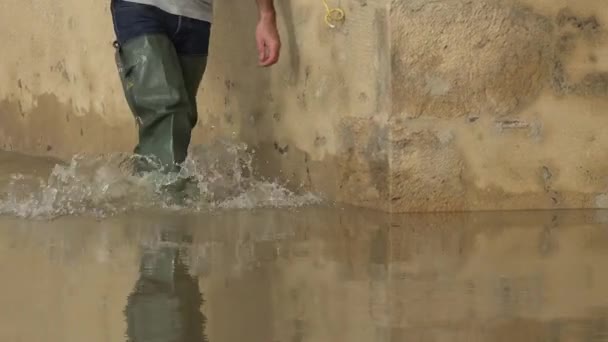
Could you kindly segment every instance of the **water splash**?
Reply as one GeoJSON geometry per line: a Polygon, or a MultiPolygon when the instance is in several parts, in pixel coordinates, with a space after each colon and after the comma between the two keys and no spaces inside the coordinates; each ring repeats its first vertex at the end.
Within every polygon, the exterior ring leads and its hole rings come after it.
{"type": "Polygon", "coordinates": [[[310,193],[298,194],[277,183],[256,179],[253,175],[252,161],[253,155],[244,144],[235,144],[221,141],[211,146],[195,148],[179,173],[162,174],[158,173],[148,173],[141,177],[133,175],[131,171],[135,156],[120,153],[104,155],[76,155],[68,163],[54,165],[47,180],[25,174],[13,174],[0,197],[0,214],[31,218],[51,218],[67,215],[92,215],[102,217],[135,210],[150,209],[160,209],[184,211],[198,211],[219,209],[271,207],[297,207],[320,203],[320,198],[310,193]],[[189,180],[187,189],[188,197],[182,201],[176,201],[174,195],[163,190],[168,185],[181,180],[189,180]]]}

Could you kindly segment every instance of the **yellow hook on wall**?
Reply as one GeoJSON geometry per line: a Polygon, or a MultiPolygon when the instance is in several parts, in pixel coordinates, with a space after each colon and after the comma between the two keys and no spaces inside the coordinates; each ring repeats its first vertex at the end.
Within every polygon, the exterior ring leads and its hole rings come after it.
{"type": "Polygon", "coordinates": [[[331,22],[340,22],[344,20],[345,18],[345,13],[342,9],[338,8],[330,8],[327,2],[327,0],[322,0],[324,5],[326,9],[325,21],[328,26],[332,28],[333,28],[337,27],[331,22]]]}

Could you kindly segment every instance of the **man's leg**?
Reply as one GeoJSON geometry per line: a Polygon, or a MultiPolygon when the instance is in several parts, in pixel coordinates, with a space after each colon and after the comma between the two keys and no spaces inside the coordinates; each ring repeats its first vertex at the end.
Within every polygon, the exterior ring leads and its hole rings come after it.
{"type": "MultiPolygon", "coordinates": [[[[198,118],[197,102],[196,98],[200,84],[206,69],[210,34],[210,23],[185,17],[178,17],[178,21],[174,33],[171,38],[176,50],[179,59],[190,107],[189,116],[189,121],[191,129],[197,124],[198,118]]],[[[193,176],[188,178],[182,178],[170,185],[167,189],[173,192],[180,192],[187,198],[198,198],[199,192],[196,179],[193,176]]]]}
{"type": "Polygon", "coordinates": [[[207,56],[179,55],[180,62],[183,72],[183,76],[190,103],[192,107],[189,118],[192,128],[196,125],[198,118],[197,101],[196,99],[198,91],[204,72],[206,68],[207,60],[207,56]]]}
{"type": "Polygon", "coordinates": [[[198,120],[197,103],[196,96],[207,65],[211,25],[211,23],[189,18],[181,17],[179,24],[179,29],[173,37],[173,41],[180,60],[180,64],[183,71],[183,75],[190,102],[192,108],[190,120],[193,128],[198,120]]]}
{"type": "MultiPolygon", "coordinates": [[[[112,7],[113,18],[118,41],[117,48],[117,61],[125,95],[136,119],[139,131],[139,141],[135,149],[136,154],[152,158],[159,163],[161,171],[177,171],[186,157],[191,135],[193,110],[184,78],[180,60],[173,43],[170,39],[166,23],[168,14],[154,7],[117,0],[113,0],[112,7]]],[[[138,164],[137,171],[150,171],[156,168],[148,162],[138,164]]]]}

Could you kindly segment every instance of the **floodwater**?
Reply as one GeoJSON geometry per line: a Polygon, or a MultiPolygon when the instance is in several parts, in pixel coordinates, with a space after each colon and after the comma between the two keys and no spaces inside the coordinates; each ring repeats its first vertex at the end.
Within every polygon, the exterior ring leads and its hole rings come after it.
{"type": "Polygon", "coordinates": [[[141,195],[147,188],[98,158],[55,166],[56,161],[0,153],[0,183],[12,192],[0,194],[0,276],[0,341],[48,342],[115,341],[171,342],[184,341],[251,342],[540,341],[608,341],[608,211],[523,212],[387,215],[366,210],[330,205],[316,200],[314,194],[295,194],[271,182],[251,181],[237,190],[233,173],[223,173],[201,189],[206,205],[168,206],[152,192],[141,195]],[[146,197],[152,204],[143,206],[146,197]]]}

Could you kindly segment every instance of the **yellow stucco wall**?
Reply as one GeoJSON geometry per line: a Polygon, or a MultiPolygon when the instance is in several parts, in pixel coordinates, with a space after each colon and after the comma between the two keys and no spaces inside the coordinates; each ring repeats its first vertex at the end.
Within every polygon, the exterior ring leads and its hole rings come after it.
{"type": "MultiPolygon", "coordinates": [[[[329,1],[347,11],[346,23],[332,30],[323,21],[325,10],[321,1],[294,0],[277,3],[284,47],[281,62],[270,70],[257,68],[254,38],[255,2],[224,1],[217,2],[210,60],[199,102],[201,119],[194,136],[195,145],[223,137],[245,141],[257,150],[257,166],[261,174],[291,181],[292,185],[326,193],[329,198],[364,206],[399,211],[593,207],[608,207],[608,169],[606,128],[608,105],[608,8],[599,0],[550,0],[398,1],[373,0],[329,1]]],[[[0,36],[11,48],[3,50],[0,77],[0,147],[40,154],[50,154],[66,157],[78,152],[130,151],[135,140],[135,130],[114,68],[109,1],[28,2],[7,0],[0,4],[0,12],[12,14],[0,24],[0,36]]]]}
{"type": "Polygon", "coordinates": [[[393,74],[390,159],[391,163],[391,197],[393,206],[412,210],[441,209],[488,209],[606,207],[607,173],[607,136],[603,133],[608,124],[608,33],[605,26],[608,22],[608,8],[600,1],[519,1],[480,1],[401,2],[392,9],[391,18],[393,74]]]}

